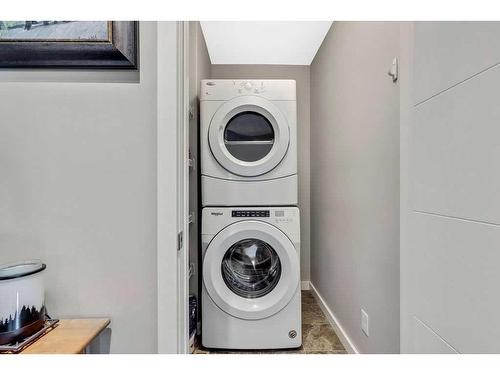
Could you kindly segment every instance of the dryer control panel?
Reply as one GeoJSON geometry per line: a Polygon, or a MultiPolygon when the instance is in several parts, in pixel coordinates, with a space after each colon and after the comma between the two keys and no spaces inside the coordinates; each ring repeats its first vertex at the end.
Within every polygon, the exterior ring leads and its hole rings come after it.
{"type": "Polygon", "coordinates": [[[272,101],[277,100],[296,101],[296,82],[293,80],[262,80],[242,79],[238,80],[224,79],[201,80],[201,92],[200,101],[210,100],[227,101],[239,96],[246,96],[250,95],[262,97],[272,101]]]}

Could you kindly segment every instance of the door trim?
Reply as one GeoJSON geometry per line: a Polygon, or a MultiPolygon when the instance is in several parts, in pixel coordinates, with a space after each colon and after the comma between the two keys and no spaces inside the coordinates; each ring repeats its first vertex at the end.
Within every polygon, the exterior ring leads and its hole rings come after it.
{"type": "Polygon", "coordinates": [[[188,112],[186,107],[187,71],[185,67],[187,50],[186,46],[185,22],[157,22],[157,148],[157,279],[157,352],[166,354],[187,353],[189,349],[188,324],[188,273],[187,269],[188,259],[188,241],[184,241],[179,251],[176,246],[178,233],[183,231],[186,238],[188,216],[187,212],[188,196],[186,192],[189,186],[186,181],[187,175],[187,126],[188,112]]]}
{"type": "Polygon", "coordinates": [[[189,249],[189,135],[189,45],[189,22],[178,22],[178,94],[177,110],[178,118],[177,124],[179,137],[178,142],[178,174],[177,178],[178,188],[178,233],[182,233],[183,240],[178,249],[178,320],[179,324],[178,335],[178,354],[189,354],[189,249]]]}

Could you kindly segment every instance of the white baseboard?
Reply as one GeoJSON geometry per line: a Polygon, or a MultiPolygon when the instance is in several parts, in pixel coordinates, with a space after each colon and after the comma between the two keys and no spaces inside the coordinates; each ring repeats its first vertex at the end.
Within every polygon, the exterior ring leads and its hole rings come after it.
{"type": "Polygon", "coordinates": [[[310,281],[301,281],[301,290],[310,290],[310,281]]]}
{"type": "Polygon", "coordinates": [[[342,327],[332,311],[328,306],[325,301],[311,282],[308,282],[310,288],[321,309],[326,316],[348,353],[353,354],[359,354],[358,350],[343,328],[342,327]]]}

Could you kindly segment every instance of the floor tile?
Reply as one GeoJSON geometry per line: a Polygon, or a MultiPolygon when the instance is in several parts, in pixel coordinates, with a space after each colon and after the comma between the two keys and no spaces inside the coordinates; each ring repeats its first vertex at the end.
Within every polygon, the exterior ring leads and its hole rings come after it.
{"type": "Polygon", "coordinates": [[[347,352],[345,350],[329,351],[311,350],[310,351],[306,351],[305,354],[347,354],[347,352]]]}
{"type": "Polygon", "coordinates": [[[314,351],[328,351],[332,352],[341,350],[345,350],[343,346],[332,327],[328,324],[322,324],[318,325],[310,324],[303,324],[303,347],[307,352],[314,351]]]}
{"type": "Polygon", "coordinates": [[[303,306],[305,304],[316,304],[316,302],[311,292],[312,291],[302,291],[301,297],[303,306]]]}
{"type": "Polygon", "coordinates": [[[317,304],[303,304],[302,307],[302,324],[327,324],[328,322],[325,316],[320,308],[317,304]]]}

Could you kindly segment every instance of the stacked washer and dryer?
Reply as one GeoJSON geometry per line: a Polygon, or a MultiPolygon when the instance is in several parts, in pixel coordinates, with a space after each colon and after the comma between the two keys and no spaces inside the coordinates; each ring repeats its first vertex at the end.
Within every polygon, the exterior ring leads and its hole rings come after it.
{"type": "Polygon", "coordinates": [[[296,89],[294,80],[202,80],[201,85],[200,133],[202,208],[202,345],[208,348],[231,349],[271,349],[300,347],[302,342],[301,323],[300,266],[300,220],[298,207],[296,89]]]}

